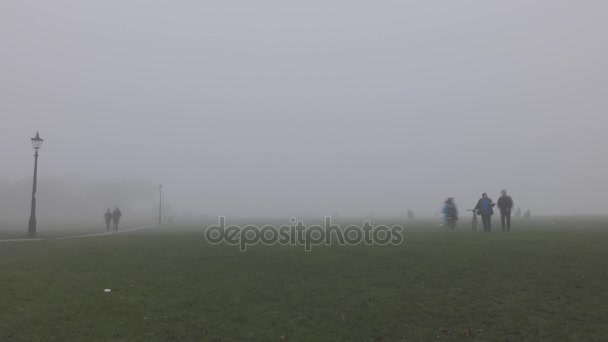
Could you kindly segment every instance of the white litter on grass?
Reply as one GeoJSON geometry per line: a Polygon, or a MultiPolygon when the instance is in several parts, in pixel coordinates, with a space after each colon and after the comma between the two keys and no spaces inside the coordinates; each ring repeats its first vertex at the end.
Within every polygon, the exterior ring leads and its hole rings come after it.
{"type": "Polygon", "coordinates": [[[104,292],[106,293],[110,293],[111,291],[111,289],[107,288],[109,289],[105,289],[104,292]]]}

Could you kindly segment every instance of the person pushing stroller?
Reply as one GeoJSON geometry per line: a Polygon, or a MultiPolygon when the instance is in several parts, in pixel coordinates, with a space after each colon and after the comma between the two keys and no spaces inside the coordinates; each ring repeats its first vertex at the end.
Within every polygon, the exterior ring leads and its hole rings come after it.
{"type": "Polygon", "coordinates": [[[491,232],[491,217],[493,214],[493,208],[495,204],[487,195],[487,193],[483,193],[481,198],[478,201],[474,209],[481,215],[484,229],[484,232],[491,232]]]}

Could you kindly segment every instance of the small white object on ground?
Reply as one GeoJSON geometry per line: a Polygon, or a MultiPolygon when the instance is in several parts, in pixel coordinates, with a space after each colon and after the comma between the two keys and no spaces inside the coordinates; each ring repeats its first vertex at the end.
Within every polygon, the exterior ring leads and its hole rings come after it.
{"type": "Polygon", "coordinates": [[[104,292],[109,293],[111,292],[111,289],[105,289],[104,292]]]}

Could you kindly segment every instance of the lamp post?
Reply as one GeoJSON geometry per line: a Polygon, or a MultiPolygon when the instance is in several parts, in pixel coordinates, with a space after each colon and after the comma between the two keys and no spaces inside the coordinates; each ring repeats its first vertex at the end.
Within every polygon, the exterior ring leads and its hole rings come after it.
{"type": "Polygon", "coordinates": [[[38,131],[35,137],[31,139],[33,147],[35,151],[35,160],[33,180],[33,184],[31,206],[31,213],[29,221],[28,230],[28,237],[35,237],[36,233],[36,199],[35,194],[36,196],[37,180],[37,163],[39,154],[38,152],[44,140],[40,138],[38,131]]]}
{"type": "Polygon", "coordinates": [[[162,213],[162,185],[163,184],[159,185],[159,208],[158,223],[159,227],[161,225],[162,213]]]}

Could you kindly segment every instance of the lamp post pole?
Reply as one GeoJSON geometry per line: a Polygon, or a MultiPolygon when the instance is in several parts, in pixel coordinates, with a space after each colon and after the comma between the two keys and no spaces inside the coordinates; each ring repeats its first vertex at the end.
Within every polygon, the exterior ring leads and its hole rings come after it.
{"type": "Polygon", "coordinates": [[[158,223],[159,227],[161,225],[162,213],[162,185],[163,184],[159,185],[159,208],[158,223]]]}
{"type": "Polygon", "coordinates": [[[28,237],[36,237],[36,222],[37,224],[36,215],[36,201],[37,179],[37,166],[39,153],[38,152],[43,141],[39,136],[38,131],[36,135],[32,140],[31,138],[33,146],[35,150],[35,163],[34,168],[33,183],[31,205],[31,210],[29,222],[28,227],[28,237]]]}

